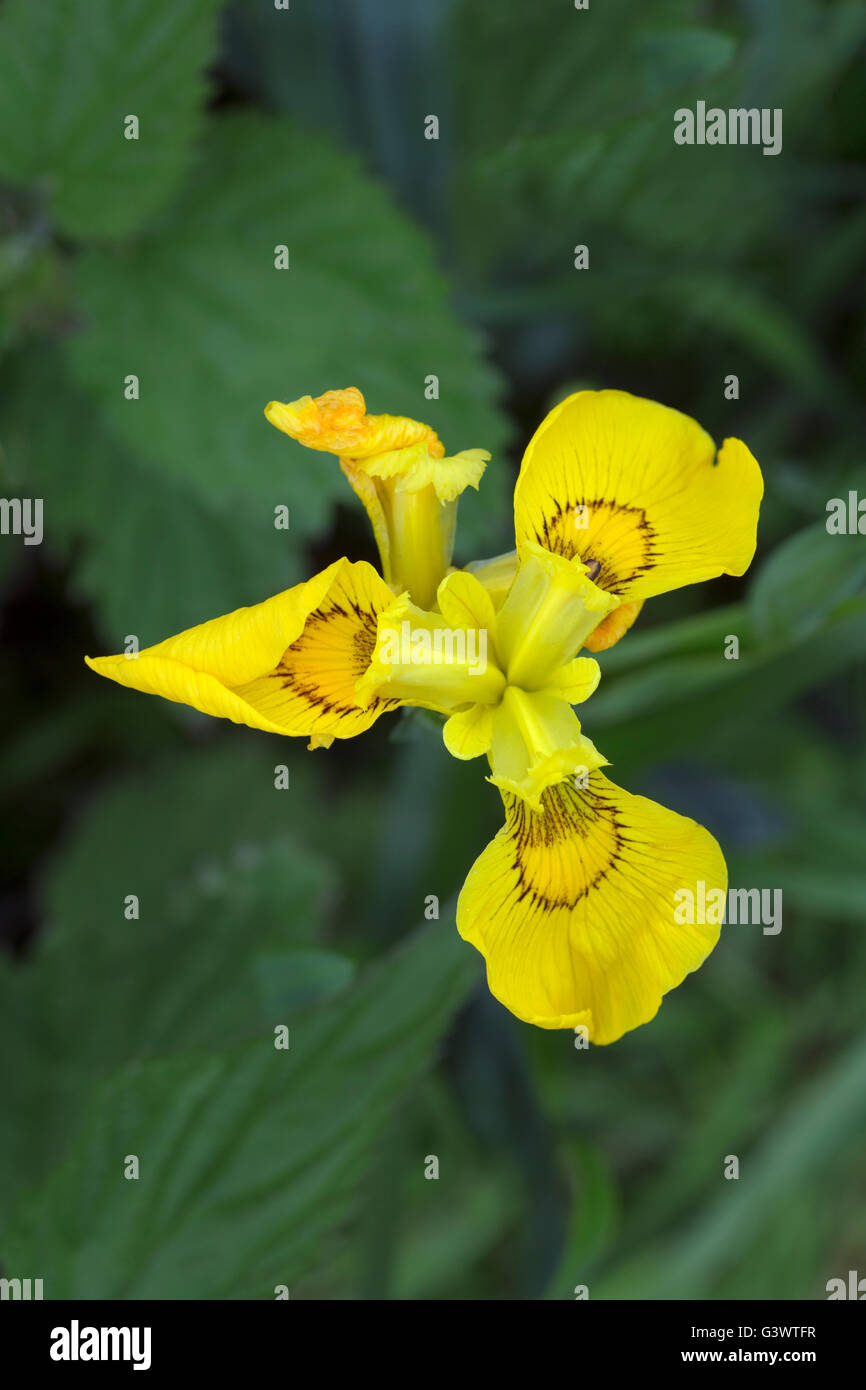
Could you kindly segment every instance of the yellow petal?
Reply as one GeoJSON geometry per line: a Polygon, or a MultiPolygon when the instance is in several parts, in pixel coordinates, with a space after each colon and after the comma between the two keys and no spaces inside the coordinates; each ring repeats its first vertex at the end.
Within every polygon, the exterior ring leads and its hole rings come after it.
{"type": "Polygon", "coordinates": [[[385,709],[395,707],[397,701],[374,702],[362,710],[353,692],[374,651],[377,616],[394,598],[371,565],[340,560],[309,581],[257,605],[206,622],[131,656],[119,655],[86,660],[93,670],[129,687],[192,706],[202,712],[269,732],[312,737],[315,746],[326,746],[334,738],[348,738],[368,728],[385,709]]]}
{"type": "Polygon", "coordinates": [[[446,722],[443,729],[443,738],[448,752],[457,759],[468,760],[488,753],[491,745],[493,721],[493,706],[477,704],[466,710],[452,715],[446,722]]]}
{"type": "Polygon", "coordinates": [[[617,600],[596,586],[589,578],[579,559],[571,560],[547,550],[530,540],[519,547],[519,571],[497,616],[497,643],[501,662],[510,682],[526,690],[543,689],[581,647],[588,636],[617,604],[617,600]]]}
{"type": "Polygon", "coordinates": [[[445,621],[455,628],[474,628],[488,633],[488,648],[492,649],[495,642],[497,623],[492,601],[487,591],[474,576],[465,571],[453,571],[440,584],[437,595],[439,609],[445,621]]]}
{"type": "Polygon", "coordinates": [[[386,582],[392,585],[391,528],[391,519],[380,496],[376,481],[370,477],[349,459],[340,457],[340,468],[367,512],[379,553],[382,573],[386,582]]]}
{"type": "Polygon", "coordinates": [[[510,589],[516,575],[518,562],[517,551],[515,550],[484,560],[468,563],[466,571],[473,574],[482,584],[490,595],[496,610],[501,607],[510,589]]]}
{"type": "Polygon", "coordinates": [[[326,392],[317,398],[306,396],[290,403],[270,402],[265,409],[266,418],[276,427],[307,447],[352,459],[361,459],[423,443],[427,444],[431,453],[440,456],[445,452],[435,432],[429,426],[405,417],[367,415],[364,397],[356,387],[326,392]]]}
{"type": "MultiPolygon", "coordinates": [[[[379,616],[376,645],[370,664],[356,691],[358,700],[393,697],[402,702],[449,714],[473,704],[492,704],[499,700],[505,685],[505,679],[488,644],[488,632],[472,624],[452,626],[443,615],[419,609],[404,593],[379,616]]],[[[456,573],[445,582],[471,578],[456,573]]],[[[485,593],[476,585],[483,599],[485,593]]]]}
{"type": "MultiPolygon", "coordinates": [[[[378,540],[379,532],[374,510],[380,512],[386,531],[386,545],[379,548],[385,579],[399,592],[405,589],[416,604],[425,609],[431,608],[435,602],[438,585],[447,572],[452,558],[457,516],[457,502],[441,503],[431,485],[416,491],[404,489],[400,481],[384,483],[367,478],[365,482],[373,481],[376,491],[376,507],[367,507],[378,540]]],[[[358,493],[363,497],[366,493],[365,485],[358,493]]]]}
{"type": "Polygon", "coordinates": [[[599,683],[601,671],[597,662],[590,658],[578,657],[560,668],[552,682],[548,685],[547,689],[560,695],[572,705],[584,702],[593,694],[599,683]]]}
{"type": "Polygon", "coordinates": [[[609,614],[587,638],[585,644],[588,650],[595,652],[607,650],[618,642],[634,623],[643,606],[643,601],[621,603],[619,607],[609,614]]]}
{"type": "Polygon", "coordinates": [[[328,392],[317,398],[306,396],[292,403],[269,402],[264,413],[270,422],[306,447],[338,455],[343,472],[367,511],[379,550],[383,576],[397,594],[405,589],[416,604],[428,610],[434,604],[437,586],[451,565],[458,498],[468,485],[476,489],[490,454],[474,448],[445,459],[444,447],[431,427],[406,417],[367,415],[363,394],[355,387],[328,392]]]}
{"type": "Polygon", "coordinates": [[[503,791],[520,797],[536,810],[541,810],[541,794],[567,776],[585,775],[607,762],[590,741],[582,734],[580,722],[566,699],[548,691],[529,693],[509,684],[492,714],[490,759],[491,773],[489,780],[503,791]]]}
{"type": "Polygon", "coordinates": [[[396,481],[401,490],[414,492],[431,486],[440,502],[456,501],[468,485],[477,489],[490,456],[489,452],[481,449],[465,450],[451,457],[442,457],[432,452],[427,441],[419,444],[355,460],[356,465],[370,477],[386,481],[396,481]]]}
{"type": "Polygon", "coordinates": [[[457,501],[440,501],[432,484],[416,490],[402,487],[400,479],[384,481],[370,474],[359,463],[341,457],[340,467],[367,512],[379,552],[383,577],[396,593],[406,590],[415,603],[425,609],[433,606],[438,585],[448,571],[453,553],[457,514],[457,501]]]}
{"type": "Polygon", "coordinates": [[[486,465],[491,456],[488,451],[476,448],[464,450],[453,456],[439,458],[434,456],[426,449],[420,451],[412,465],[402,471],[400,487],[407,491],[416,491],[431,486],[440,502],[445,503],[456,501],[467,487],[477,490],[486,465]]]}
{"type": "Polygon", "coordinates": [[[582,791],[567,781],[545,793],[541,813],[505,794],[506,823],[476,861],[461,892],[457,912],[458,931],[485,956],[490,991],[520,1019],[547,1028],[586,1027],[591,1041],[608,1044],[655,1016],[663,996],[700,965],[718,941],[721,917],[707,924],[682,922],[680,890],[690,890],[699,904],[715,890],[726,893],[727,875],[722,853],[711,835],[695,822],[615,786],[600,772],[594,772],[582,791]]]}
{"type": "Polygon", "coordinates": [[[713,440],[695,421],[673,409],[619,391],[581,392],[566,399],[548,415],[527,447],[514,495],[517,543],[528,538],[566,557],[580,556],[597,585],[625,600],[638,600],[725,573],[741,576],[753,558],[763,484],[759,466],[743,442],[728,438],[717,455],[713,440]]]}
{"type": "Polygon", "coordinates": [[[452,558],[459,496],[468,485],[476,488],[489,455],[483,450],[469,450],[452,458],[433,457],[426,442],[412,447],[393,451],[364,460],[340,460],[343,470],[367,510],[379,548],[384,577],[396,590],[406,589],[415,603],[424,608],[432,608],[439,583],[448,570],[452,558]]]}

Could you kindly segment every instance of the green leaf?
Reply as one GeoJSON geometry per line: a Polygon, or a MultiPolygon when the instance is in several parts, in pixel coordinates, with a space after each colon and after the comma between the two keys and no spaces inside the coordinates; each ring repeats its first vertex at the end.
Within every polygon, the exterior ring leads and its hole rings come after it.
{"type": "Polygon", "coordinates": [[[304,981],[307,998],[322,996],[302,959],[315,947],[328,878],[321,861],[279,832],[279,794],[273,788],[273,760],[234,745],[227,754],[209,749],[121,782],[79,816],[73,833],[49,868],[43,892],[46,927],[33,956],[23,965],[0,964],[0,1083],[11,1137],[0,1151],[0,1197],[7,1202],[14,1183],[43,1171],[68,1139],[94,1082],[132,1060],[194,1046],[219,1046],[256,1032],[271,1022],[273,960],[279,957],[281,988],[288,988],[293,952],[302,954],[296,987],[304,981]],[[130,894],[138,898],[138,918],[127,919],[124,908],[130,894]],[[34,1086],[43,1103],[33,1104],[34,1086]]]}
{"type": "Polygon", "coordinates": [[[809,637],[823,626],[844,601],[866,588],[866,546],[861,535],[829,534],[824,523],[820,522],[790,537],[777,548],[761,568],[750,592],[750,608],[756,631],[765,639],[794,640],[809,637]]]}
{"type": "Polygon", "coordinates": [[[44,183],[51,215],[62,229],[73,236],[120,236],[133,231],[169,196],[188,163],[205,94],[203,72],[213,55],[218,0],[69,0],[63,5],[43,5],[31,0],[8,0],[0,17],[0,170],[11,179],[44,183]],[[138,139],[125,138],[126,117],[138,117],[138,139]]]}
{"type": "Polygon", "coordinates": [[[400,1096],[429,1066],[442,1030],[478,975],[477,959],[447,923],[422,931],[365,975],[349,994],[292,1020],[289,1049],[279,1051],[269,1037],[222,1051],[189,1054],[128,1069],[99,1089],[70,1156],[37,1192],[21,1204],[0,1245],[7,1271],[35,1267],[44,1272],[46,1297],[273,1299],[275,1284],[291,1285],[314,1263],[323,1238],[348,1216],[371,1144],[400,1096]],[[125,1155],[139,1158],[139,1180],[124,1180],[125,1155]]]}
{"type": "Polygon", "coordinates": [[[687,654],[675,654],[655,665],[625,670],[619,678],[603,682],[586,714],[586,733],[592,737],[600,732],[599,745],[615,765],[657,761],[699,741],[704,752],[725,750],[747,711],[750,724],[766,718],[797,696],[856,664],[866,655],[866,595],[857,595],[841,603],[807,638],[802,635],[781,641],[760,638],[754,631],[749,609],[744,605],[724,610],[726,633],[708,616],[704,631],[710,646],[705,652],[691,651],[691,643],[700,636],[701,623],[691,619],[673,626],[673,644],[680,627],[687,654]],[[725,635],[738,636],[741,650],[738,659],[725,659],[725,635]]]}
{"type": "Polygon", "coordinates": [[[140,918],[127,921],[123,909],[129,894],[109,904],[100,892],[92,893],[94,916],[84,929],[66,923],[56,926],[34,968],[44,992],[63,981],[63,992],[48,1008],[58,1039],[67,1038],[77,1063],[103,1071],[115,1069],[121,1056],[152,1056],[184,1046],[217,1045],[257,1029],[291,983],[305,1001],[323,992],[310,977],[309,946],[321,917],[327,879],[325,867],[286,837],[239,843],[229,855],[203,858],[168,879],[161,892],[140,897],[132,885],[147,882],[147,864],[128,877],[127,888],[139,898],[140,918]],[[281,967],[282,990],[269,991],[275,963],[281,967]],[[93,978],[121,982],[108,989],[94,989],[93,978]]]}
{"type": "Polygon", "coordinates": [[[657,663],[666,657],[714,654],[723,649],[726,635],[743,631],[746,614],[745,605],[731,605],[643,630],[638,626],[629,632],[627,641],[621,641],[600,656],[605,681],[616,674],[657,663]]]}
{"type": "Polygon", "coordinates": [[[549,1299],[572,1299],[576,1285],[586,1283],[591,1270],[612,1243],[621,1224],[620,1201],[617,1185],[601,1152],[596,1148],[585,1143],[573,1141],[566,1146],[569,1172],[574,1174],[576,1179],[572,1196],[571,1221],[564,1248],[555,1271],[551,1276],[545,1297],[549,1299]]]}
{"type": "MultiPolygon", "coordinates": [[[[686,21],[699,17],[699,6],[686,0],[667,7],[649,27],[645,8],[623,0],[609,0],[594,13],[580,13],[560,0],[537,0],[527,12],[489,0],[463,0],[455,6],[452,61],[458,73],[462,176],[455,211],[463,236],[480,264],[500,263],[509,283],[526,280],[529,267],[535,292],[546,287],[549,306],[557,265],[563,269],[556,289],[574,297],[584,314],[586,294],[610,294],[610,286],[592,287],[593,277],[572,274],[570,248],[575,240],[596,241],[593,265],[617,263],[616,311],[623,314],[619,275],[632,248],[622,245],[623,229],[632,229],[637,241],[671,238],[694,242],[704,223],[705,183],[715,181],[717,170],[701,165],[702,199],[694,199],[694,172],[673,145],[673,91],[685,87],[678,101],[723,99],[719,84],[725,81],[737,44],[727,35],[686,21]],[[489,236],[490,208],[496,208],[497,236],[489,236]],[[573,236],[563,237],[563,226],[573,226],[576,205],[580,210],[573,236]],[[688,229],[669,226],[687,217],[688,229]],[[490,62],[479,64],[478,53],[490,54],[490,62]]],[[[730,227],[715,225],[714,246],[731,235],[730,227]]]]}
{"type": "MultiPolygon", "coordinates": [[[[664,1168],[648,1177],[642,1192],[639,1210],[633,1210],[631,1232],[633,1238],[648,1225],[654,1232],[676,1217],[687,1203],[701,1201],[707,1185],[706,1154],[743,1153],[749,1148],[762,1117],[783,1089],[791,1037],[783,1012],[772,1009],[766,1000],[762,1010],[753,1014],[747,1028],[736,1036],[734,1056],[719,1063],[711,1093],[689,1117],[689,1127],[679,1143],[670,1146],[664,1168]]],[[[784,881],[768,875],[764,882],[784,881]]],[[[785,897],[789,888],[785,879],[785,897]]]]}
{"type": "Polygon", "coordinates": [[[255,962],[264,1018],[272,1019],[288,1011],[297,1009],[341,993],[350,984],[355,972],[355,963],[344,955],[328,950],[296,950],[286,953],[271,952],[259,956],[255,962]]]}
{"type": "Polygon", "coordinates": [[[44,225],[34,225],[24,208],[11,209],[15,200],[6,192],[0,217],[0,361],[21,343],[36,334],[60,332],[75,310],[70,298],[64,251],[50,242],[50,230],[44,225]]]}
{"type": "Polygon", "coordinates": [[[752,352],[774,371],[787,378],[800,391],[812,398],[818,397],[843,408],[849,397],[823,360],[818,345],[788,309],[772,301],[760,290],[743,283],[740,277],[712,274],[702,269],[699,274],[673,274],[668,291],[682,314],[691,318],[700,328],[726,335],[752,352]]]}
{"type": "MultiPolygon", "coordinates": [[[[301,865],[281,827],[286,815],[280,797],[273,782],[273,753],[252,746],[243,738],[221,748],[208,748],[162,763],[116,783],[79,815],[74,830],[49,866],[42,892],[47,932],[37,959],[57,960],[65,972],[78,971],[84,980],[95,962],[132,951],[155,956],[155,969],[162,969],[158,946],[174,938],[173,957],[188,944],[178,937],[178,917],[212,916],[218,906],[242,919],[251,912],[253,892],[260,916],[256,925],[260,939],[268,939],[261,925],[307,919],[325,884],[321,862],[308,855],[301,865]],[[141,914],[134,925],[124,919],[123,902],[129,893],[138,896],[141,914]],[[278,846],[285,841],[291,864],[289,878],[282,872],[278,846]]],[[[310,945],[309,926],[294,939],[310,945]]],[[[124,986],[128,995],[137,984],[128,980],[124,986]]],[[[93,1018],[89,1031],[95,1035],[98,1020],[93,1018]]],[[[112,1007],[113,995],[106,995],[105,1005],[112,1007]]]]}
{"type": "Polygon", "coordinates": [[[644,89],[650,98],[659,97],[684,84],[710,79],[723,70],[733,59],[737,50],[737,43],[733,37],[721,31],[695,25],[664,29],[650,29],[638,32],[633,39],[634,46],[643,63],[644,89]]]}
{"type": "MultiPolygon", "coordinates": [[[[863,906],[866,901],[866,872],[824,863],[790,863],[784,860],[765,859],[760,866],[764,881],[784,883],[785,902],[795,908],[824,920],[848,921],[859,927],[863,920],[863,906]]],[[[861,825],[860,849],[862,854],[863,830],[861,825]]]]}
{"type": "Polygon", "coordinates": [[[69,379],[68,371],[54,349],[31,350],[15,359],[4,373],[3,453],[10,477],[23,495],[43,498],[46,546],[70,559],[72,589],[94,604],[107,649],[118,650],[127,634],[135,634],[143,646],[204,620],[271,596],[301,578],[298,557],[286,532],[275,528],[273,512],[238,505],[231,514],[213,506],[205,491],[197,493],[185,482],[171,480],[147,458],[145,439],[137,449],[119,442],[105,426],[92,402],[69,379]]]}
{"type": "MultiPolygon", "coordinates": [[[[121,256],[95,251],[80,258],[75,276],[87,324],[67,345],[76,377],[100,405],[118,438],[147,457],[172,486],[182,486],[229,515],[240,504],[272,518],[275,505],[289,506],[293,534],[308,535],[323,525],[333,501],[355,502],[335,458],[305,450],[265,422],[264,405],[355,383],[364,391],[370,411],[412,415],[434,426],[451,452],[474,446],[496,450],[503,441],[503,423],[493,404],[497,378],[480,359],[479,344],[449,308],[447,286],[434,267],[427,240],[350,159],[325,142],[254,114],[215,120],[201,162],[181,197],[159,225],[121,256]],[[131,402],[123,396],[126,373],[139,376],[140,398],[131,402]],[[439,400],[425,399],[425,378],[439,377],[439,400]],[[275,269],[275,250],[287,246],[290,268],[275,269]]],[[[481,516],[505,496],[505,469],[493,462],[482,485],[481,516]]]]}
{"type": "MultiPolygon", "coordinates": [[[[861,1037],[845,1052],[828,1064],[797,1097],[786,1115],[780,1117],[755,1152],[741,1156],[741,1171],[738,1181],[719,1180],[725,1190],[679,1235],[627,1262],[604,1279],[598,1287],[597,1298],[693,1299],[710,1297],[714,1281],[733,1266],[749,1242],[759,1237],[773,1217],[796,1209],[810,1196],[810,1184],[831,1182],[833,1167],[854,1156],[866,1118],[866,1039],[861,1037]]],[[[738,1285],[740,1297],[751,1297],[747,1270],[738,1285]]],[[[716,1161],[720,1174],[723,1155],[721,1144],[716,1161]]]]}

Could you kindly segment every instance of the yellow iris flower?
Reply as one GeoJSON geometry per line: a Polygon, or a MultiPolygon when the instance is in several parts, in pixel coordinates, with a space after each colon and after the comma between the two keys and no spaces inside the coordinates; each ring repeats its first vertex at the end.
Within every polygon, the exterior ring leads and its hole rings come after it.
{"type": "Polygon", "coordinates": [[[477,448],[449,457],[431,428],[406,418],[368,415],[362,393],[352,388],[265,409],[271,423],[307,447],[335,455],[371,518],[382,568],[341,558],[314,578],[266,601],[199,625],[133,655],[86,658],[94,670],[119,682],[267,732],[308,737],[311,749],[362,733],[386,712],[410,704],[443,713],[445,747],[460,760],[486,756],[504,804],[505,824],[472,866],[457,902],[457,930],[485,956],[490,991],[519,1018],[545,1028],[583,1028],[592,1042],[607,1044],[655,1016],[663,995],[701,964],[719,939],[719,923],[682,924],[675,909],[679,889],[727,890],[726,865],[716,840],[697,823],[615,786],[601,771],[607,762],[583,733],[574,707],[590,697],[600,679],[598,663],[578,652],[603,650],[622,638],[648,597],[725,573],[742,576],[753,558],[763,484],[758,464],[742,441],[727,439],[719,451],[700,425],[673,409],[617,391],[582,391],[561,402],[542,423],[526,450],[514,492],[516,550],[458,571],[451,566],[457,503],[466,486],[477,487],[489,455],[477,448]]]}

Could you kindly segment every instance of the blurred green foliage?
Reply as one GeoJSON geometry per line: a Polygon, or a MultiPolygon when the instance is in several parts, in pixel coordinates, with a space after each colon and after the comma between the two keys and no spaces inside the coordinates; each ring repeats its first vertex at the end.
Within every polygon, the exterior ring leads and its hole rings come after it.
{"type": "Polygon", "coordinates": [[[276,1283],[313,1298],[570,1298],[580,1283],[595,1297],[823,1297],[826,1279],[866,1265],[865,752],[866,541],[826,534],[826,502],[866,488],[861,452],[866,278],[866,7],[858,0],[609,0],[578,12],[561,0],[506,6],[495,0],[299,0],[290,8],[209,0],[72,0],[60,10],[9,0],[0,9],[0,459],[3,495],[45,498],[45,545],[0,537],[4,957],[0,958],[0,1256],[5,1272],[44,1276],[47,1296],[271,1297],[276,1283]],[[82,668],[82,653],[115,650],[131,631],[145,642],[265,596],[342,554],[373,557],[365,523],[334,463],[296,448],[263,421],[264,403],[350,384],[362,387],[372,408],[429,420],[450,448],[492,448],[489,475],[461,512],[461,560],[509,548],[509,494],[521,447],[550,404],[578,385],[623,387],[689,411],[717,436],[742,436],[763,464],[767,486],[754,573],[653,600],[627,638],[608,654],[584,723],[622,782],[706,823],[725,846],[732,884],[783,889],[782,933],[731,925],[706,967],[666,1001],[656,1021],[609,1049],[575,1050],[572,1036],[524,1028],[487,996],[478,958],[453,932],[453,894],[500,817],[477,766],[452,763],[423,719],[407,717],[319,755],[106,687],[82,668]],[[696,102],[783,108],[784,152],[673,145],[673,110],[696,102]],[[415,931],[429,893],[440,896],[441,919],[415,931]],[[122,1178],[128,1153],[141,1157],[140,1181],[122,1178]],[[289,535],[272,526],[278,504],[290,506],[289,535]],[[274,790],[274,766],[290,767],[290,790],[274,790]],[[590,271],[574,271],[578,243],[590,246],[590,271]],[[291,270],[274,271],[276,246],[290,247],[291,270]],[[440,399],[423,399],[427,373],[440,376],[440,399]],[[740,1157],[739,1182],[722,1178],[728,1154],[740,1157]],[[287,1053],[271,1045],[278,1024],[291,1028],[287,1053]],[[140,140],[122,138],[127,115],[139,116],[140,140]],[[428,114],[439,115],[440,139],[423,139],[428,114]],[[140,897],[139,920],[123,917],[127,894],[140,897]],[[139,400],[124,398],[127,374],[139,376],[139,400]],[[729,634],[739,637],[739,660],[722,658],[729,634]]]}

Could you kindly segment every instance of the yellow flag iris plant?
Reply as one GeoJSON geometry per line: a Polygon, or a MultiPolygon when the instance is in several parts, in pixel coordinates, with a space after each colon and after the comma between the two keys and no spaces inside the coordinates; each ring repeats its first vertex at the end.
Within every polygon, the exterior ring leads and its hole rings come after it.
{"type": "Polygon", "coordinates": [[[698,823],[617,787],[602,771],[607,761],[584,734],[575,709],[593,694],[601,671],[589,653],[607,649],[628,631],[646,598],[722,574],[743,575],[754,555],[762,481],[759,466],[744,443],[728,438],[719,451],[700,425],[673,409],[616,390],[582,391],[561,402],[544,420],[526,449],[514,493],[515,551],[456,570],[451,564],[458,498],[467,486],[477,487],[490,455],[476,448],[448,457],[434,430],[408,418],[369,415],[362,394],[353,387],[266,408],[268,421],[303,445],[335,456],[371,519],[382,569],[343,558],[309,580],[265,601],[196,626],[133,655],[87,658],[92,669],[124,685],[271,733],[307,737],[312,749],[363,733],[382,715],[408,704],[440,712],[447,751],[460,760],[486,757],[504,805],[505,823],[469,871],[457,905],[457,930],[485,956],[490,991],[520,1019],[545,1028],[583,1028],[594,1043],[607,1044],[656,1015],[662,996],[702,963],[719,939],[719,924],[676,922],[675,894],[698,883],[727,892],[727,871],[719,845],[698,823]]]}

